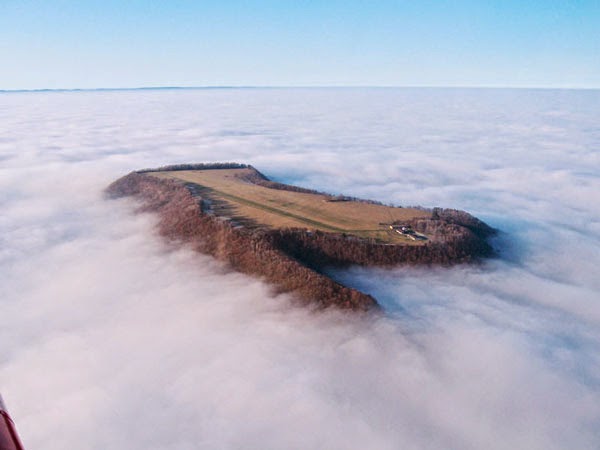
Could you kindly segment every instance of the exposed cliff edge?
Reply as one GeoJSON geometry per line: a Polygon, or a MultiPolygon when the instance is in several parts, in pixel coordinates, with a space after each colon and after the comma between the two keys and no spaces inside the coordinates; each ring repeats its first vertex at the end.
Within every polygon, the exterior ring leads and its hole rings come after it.
{"type": "MultiPolygon", "coordinates": [[[[152,175],[158,172],[228,169],[246,169],[239,177],[246,183],[267,188],[322,195],[326,194],[273,182],[250,166],[227,163],[171,166],[153,170],[147,169],[131,173],[112,183],[106,190],[110,198],[133,196],[141,201],[141,210],[156,212],[159,218],[159,231],[162,236],[189,244],[198,251],[209,254],[228,263],[232,268],[241,272],[262,277],[280,292],[291,292],[301,301],[323,308],[333,306],[346,309],[367,311],[378,306],[374,297],[340,284],[320,272],[324,267],[349,265],[448,264],[467,262],[492,255],[492,250],[486,240],[495,230],[466,212],[437,208],[424,215],[403,221],[403,225],[413,229],[418,234],[427,235],[427,240],[417,245],[392,244],[372,238],[363,238],[347,233],[295,227],[246,226],[243,222],[217,213],[211,208],[214,201],[199,185],[172,178],[162,178],[152,175]]],[[[331,201],[371,202],[331,195],[331,201]]]]}

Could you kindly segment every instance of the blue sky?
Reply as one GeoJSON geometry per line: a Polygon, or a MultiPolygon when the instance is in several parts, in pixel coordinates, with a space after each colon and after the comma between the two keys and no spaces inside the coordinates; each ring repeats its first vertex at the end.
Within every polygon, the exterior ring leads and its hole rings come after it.
{"type": "Polygon", "coordinates": [[[0,0],[0,89],[255,85],[260,86],[355,86],[453,86],[600,87],[600,1],[511,1],[336,1],[163,1],[26,1],[0,0]]]}

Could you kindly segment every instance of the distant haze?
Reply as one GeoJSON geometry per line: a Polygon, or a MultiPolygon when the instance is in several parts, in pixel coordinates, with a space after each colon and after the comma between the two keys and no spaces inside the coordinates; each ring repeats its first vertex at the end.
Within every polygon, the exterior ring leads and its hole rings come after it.
{"type": "Polygon", "coordinates": [[[594,449],[600,446],[600,140],[600,91],[445,89],[365,89],[231,90],[20,93],[0,94],[0,389],[28,449],[193,449],[236,448],[263,449],[594,449]],[[355,269],[331,271],[334,276],[377,297],[386,308],[383,317],[360,318],[333,312],[317,314],[290,306],[287,296],[274,296],[262,281],[231,272],[210,258],[161,240],[153,230],[154,216],[133,214],[134,202],[103,200],[102,189],[114,179],[134,169],[179,162],[233,161],[250,163],[277,181],[404,205],[442,206],[468,210],[503,232],[494,243],[502,257],[477,266],[438,268],[355,269]]]}

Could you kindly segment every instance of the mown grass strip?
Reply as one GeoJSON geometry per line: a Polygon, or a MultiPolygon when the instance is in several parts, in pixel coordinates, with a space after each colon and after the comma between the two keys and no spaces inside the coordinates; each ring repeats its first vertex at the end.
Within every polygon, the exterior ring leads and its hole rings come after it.
{"type": "Polygon", "coordinates": [[[198,185],[209,190],[222,197],[230,200],[236,202],[282,216],[292,218],[314,227],[326,229],[330,231],[341,232],[348,232],[346,230],[323,223],[313,219],[308,218],[259,203],[218,190],[210,187],[198,185]]]}

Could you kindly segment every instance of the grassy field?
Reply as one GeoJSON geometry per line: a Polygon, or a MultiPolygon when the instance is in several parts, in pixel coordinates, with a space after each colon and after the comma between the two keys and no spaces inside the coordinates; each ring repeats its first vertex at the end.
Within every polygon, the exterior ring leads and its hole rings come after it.
{"type": "Polygon", "coordinates": [[[243,180],[238,176],[248,172],[252,169],[220,169],[218,170],[201,170],[152,172],[148,175],[164,178],[173,178],[195,184],[203,198],[210,199],[216,214],[231,217],[249,226],[267,226],[276,228],[295,227],[332,232],[341,232],[358,236],[375,238],[385,242],[418,245],[423,243],[413,241],[390,230],[388,226],[381,224],[421,217],[430,217],[431,213],[417,209],[392,207],[352,201],[330,201],[331,197],[325,195],[301,193],[267,188],[243,180]]]}

